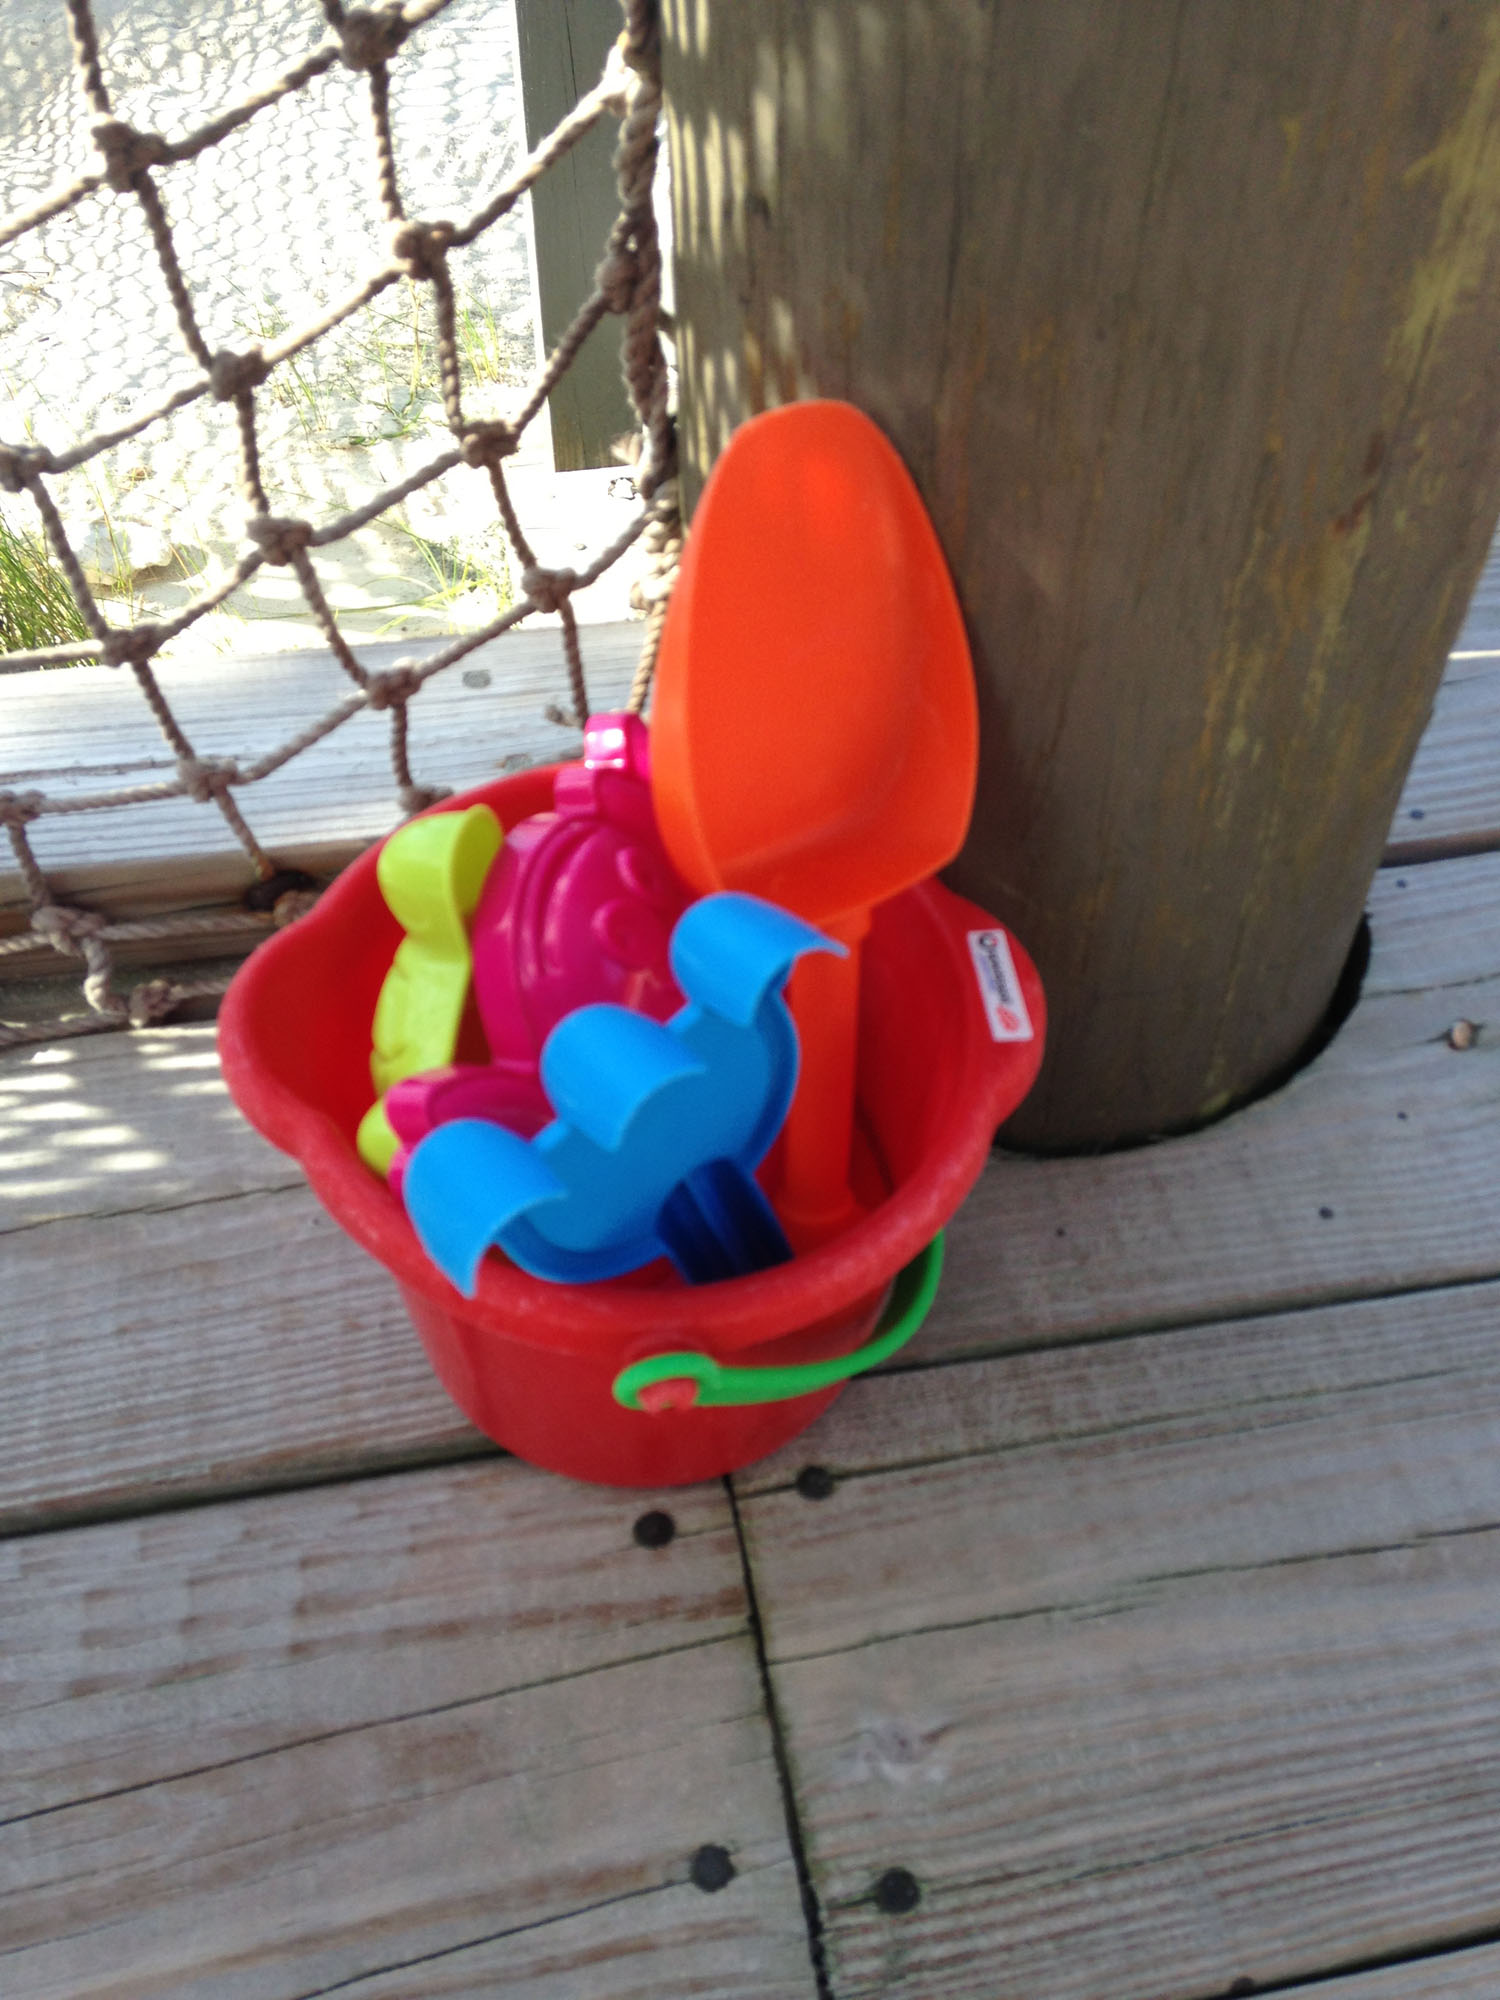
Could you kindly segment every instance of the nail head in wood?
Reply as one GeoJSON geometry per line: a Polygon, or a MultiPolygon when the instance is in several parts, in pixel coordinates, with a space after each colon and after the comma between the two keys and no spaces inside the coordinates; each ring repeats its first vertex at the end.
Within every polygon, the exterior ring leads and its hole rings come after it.
{"type": "Polygon", "coordinates": [[[664,1547],[672,1541],[676,1532],[676,1524],[672,1515],[662,1510],[652,1510],[640,1516],[634,1524],[633,1535],[637,1544],[644,1548],[653,1549],[664,1547]]]}
{"type": "Polygon", "coordinates": [[[795,1488],[801,1497],[811,1500],[825,1500],[833,1494],[836,1484],[834,1476],[824,1467],[817,1465],[808,1465],[801,1470],[795,1479],[795,1488]]]}
{"type": "Polygon", "coordinates": [[[694,1853],[690,1866],[690,1878],[694,1885],[706,1893],[714,1893],[724,1888],[734,1879],[736,1872],[728,1850],[717,1844],[705,1844],[694,1853]]]}
{"type": "Polygon", "coordinates": [[[915,1877],[906,1869],[897,1867],[885,1871],[875,1883],[874,1898],[877,1908],[886,1914],[905,1914],[915,1909],[921,1900],[921,1888],[915,1877]]]}

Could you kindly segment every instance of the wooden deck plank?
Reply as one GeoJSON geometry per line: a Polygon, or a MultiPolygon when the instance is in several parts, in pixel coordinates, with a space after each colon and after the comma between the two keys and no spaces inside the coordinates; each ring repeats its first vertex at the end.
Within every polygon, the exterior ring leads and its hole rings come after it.
{"type": "MultiPolygon", "coordinates": [[[[8,1888],[0,1934],[6,1995],[299,1995],[328,1984],[373,1995],[489,1991],[503,1966],[506,1991],[537,1995],[812,1995],[806,1941],[746,1628],[739,1553],[721,1488],[683,1494],[603,1493],[497,1461],[27,1538],[0,1545],[7,1641],[0,1677],[0,1869],[8,1888]],[[708,1839],[728,1847],[740,1873],[712,1898],[686,1882],[691,1853],[708,1839]],[[678,1527],[666,1549],[639,1548],[630,1531],[640,1512],[664,1502],[678,1527]]],[[[166,1332],[182,1355],[190,1328],[166,1332]]]]}
{"type": "MultiPolygon", "coordinates": [[[[244,854],[215,807],[177,798],[114,810],[44,817],[30,827],[33,844],[55,887],[115,916],[136,916],[235,899],[251,880],[244,854]]],[[[10,675],[0,680],[4,719],[0,788],[76,797],[173,779],[176,764],[132,678],[120,670],[90,666],[10,675]]],[[[545,719],[544,709],[562,699],[566,683],[557,631],[533,628],[508,633],[429,682],[411,709],[411,757],[420,781],[462,788],[495,778],[507,758],[530,764],[576,755],[579,735],[545,719]]],[[[390,761],[390,718],[365,710],[239,796],[252,828],[283,865],[329,873],[400,820],[390,761]]],[[[330,654],[307,652],[259,657],[187,659],[158,665],[161,684],[200,755],[231,756],[246,766],[341,701],[352,689],[330,654]]],[[[630,622],[584,628],[583,647],[594,705],[601,709],[622,704],[638,658],[643,627],[630,622]]],[[[8,848],[0,860],[0,936],[22,926],[26,895],[8,848]]],[[[361,646],[360,657],[373,670],[428,656],[442,643],[397,641],[361,646]]]]}
{"type": "Polygon", "coordinates": [[[776,1673],[776,1697],[790,1734],[800,1811],[822,1904],[833,1986],[841,2000],[968,2000],[979,1991],[989,2000],[1217,2000],[1243,1979],[1274,1986],[1336,1966],[1494,1928],[1500,1920],[1500,1765],[1493,1754],[1500,1708],[1495,1602],[1500,1536],[1417,1549],[1201,1582],[983,1630],[905,1639],[793,1665],[776,1673]],[[924,1892],[916,1910],[891,1917],[873,1905],[873,1885],[893,1866],[909,1870],[924,1892]]]}
{"type": "MultiPolygon", "coordinates": [[[[201,1023],[95,1037],[0,1055],[0,1231],[75,1214],[108,1213],[296,1185],[298,1170],[255,1135],[231,1104],[216,1068],[213,1024],[201,1023]]],[[[1478,970],[1500,964],[1500,858],[1483,857],[1404,877],[1399,871],[1381,879],[1372,902],[1379,943],[1367,988],[1370,999],[1400,989],[1466,985],[1478,970]]]]}
{"type": "MultiPolygon", "coordinates": [[[[256,1136],[232,1106],[216,1070],[213,1024],[191,1024],[121,1036],[100,1036],[0,1056],[0,1231],[69,1216],[279,1188],[296,1183],[296,1168],[256,1136]]],[[[1370,1017],[1385,997],[1422,991],[1432,997],[1438,1033],[1470,1004],[1466,990],[1500,970],[1500,855],[1416,870],[1392,870],[1379,879],[1370,904],[1376,944],[1361,1013],[1370,1017]]],[[[1333,1073],[1367,1028],[1359,1017],[1319,1068],[1333,1073]]],[[[1333,1090],[1359,1088],[1335,1076],[1333,1090]]],[[[1451,1064],[1437,1064],[1438,1077],[1452,1073],[1451,1064]]]]}
{"type": "MultiPolygon", "coordinates": [[[[1500,846],[1500,775],[1489,749],[1500,734],[1500,551],[1491,554],[1392,825],[1390,859],[1408,861],[1500,846]]],[[[173,799],[117,813],[51,817],[32,828],[37,850],[59,890],[119,917],[234,903],[249,880],[241,851],[214,808],[173,799]]],[[[133,682],[116,669],[83,667],[6,676],[0,694],[6,721],[0,787],[75,795],[172,777],[173,760],[133,682]]],[[[493,776],[507,756],[527,762],[573,754],[577,735],[547,721],[543,712],[562,686],[558,637],[554,630],[530,628],[507,634],[427,686],[412,713],[413,759],[425,779],[462,788],[493,776]]],[[[385,717],[365,712],[243,795],[257,834],[285,865],[330,873],[397,820],[385,717]]],[[[330,654],[309,653],[170,662],[160,667],[164,685],[201,753],[253,759],[341,697],[348,685],[330,654]]],[[[639,650],[641,627],[628,623],[587,627],[583,638],[596,708],[623,701],[639,650]]],[[[8,854],[0,854],[0,937],[23,927],[26,896],[8,854]]],[[[440,642],[391,641],[363,646],[360,657],[373,669],[432,652],[440,642]]]]}
{"type": "Polygon", "coordinates": [[[735,1480],[746,1504],[769,1653],[776,1661],[927,1628],[1034,1613],[1056,1603],[1088,1602],[1139,1577],[1174,1574],[1188,1545],[1200,1566],[1240,1569],[1500,1522],[1499,1283],[895,1374],[854,1382],[812,1431],[735,1480]],[[814,1460],[839,1482],[829,1500],[807,1502],[792,1482],[814,1460]],[[852,1543],[862,1537],[881,1557],[850,1589],[852,1543]],[[1000,1539],[972,1533],[978,1522],[1005,1526],[1000,1539]],[[1053,1504],[1025,1511],[1042,1494],[1053,1504]]]}
{"type": "Polygon", "coordinates": [[[1195,2000],[1480,1934],[1500,1921],[1500,1526],[1500,1286],[1002,1359],[855,1384],[804,1445],[742,1479],[741,1509],[776,1695],[838,1994],[1005,2000],[1195,2000]],[[873,1902],[873,1884],[891,1867],[909,1869],[923,1890],[917,1909],[887,1916],[873,1902]],[[785,1479],[814,1454],[837,1478],[831,1498],[809,1501],[785,1479]]]}
{"type": "Polygon", "coordinates": [[[0,1655],[0,1822],[259,1756],[294,1743],[743,1634],[747,1622],[739,1547],[721,1486],[676,1493],[606,1491],[556,1479],[509,1459],[484,1463],[347,1483],[0,1542],[5,1643],[0,1655]],[[677,1532],[665,1547],[638,1546],[632,1525],[651,1508],[668,1510],[677,1532]]]}
{"type": "MultiPolygon", "coordinates": [[[[811,1979],[800,1970],[806,1959],[805,1939],[793,1933],[783,1872],[767,1869],[715,1896],[706,1911],[701,1891],[678,1883],[641,1900],[623,1900],[525,1934],[521,1950],[509,1935],[409,1967],[338,1987],[339,2000],[527,2000],[784,2000],[814,2000],[811,1979]]],[[[1434,2000],[1450,2000],[1446,1988],[1434,2000]]]]}
{"type": "Polygon", "coordinates": [[[1500,1990],[1500,1948],[1484,1947],[1469,1951],[1454,1951],[1372,1971],[1319,1982],[1307,1996],[1307,2000],[1492,2000],[1500,1990]]]}
{"type": "Polygon", "coordinates": [[[1041,1161],[997,1154],[953,1230],[943,1291],[911,1357],[932,1358],[1151,1325],[1173,1324],[1492,1276],[1500,1272],[1500,1241],[1487,1222],[1500,1193],[1500,1149],[1494,1141],[1500,1101],[1500,1040],[1491,1027],[1462,1052],[1447,1044],[1455,1020],[1500,1022],[1500,872],[1494,856],[1387,873],[1372,900],[1374,955],[1362,1002],[1328,1049],[1281,1091],[1200,1134],[1107,1157],[1041,1161]],[[1487,1217],[1465,1213],[1471,1197],[1487,1217]]]}
{"type": "Polygon", "coordinates": [[[1492,976],[1500,966],[1500,855],[1485,855],[1432,866],[1383,868],[1373,884],[1367,908],[1372,935],[1372,953],[1361,996],[1366,1003],[1398,993],[1424,992],[1452,995],[1456,1009],[1462,1009],[1462,988],[1492,976]]]}
{"type": "MultiPolygon", "coordinates": [[[[75,1214],[107,1213],[295,1185],[297,1169],[252,1132],[232,1106],[217,1071],[212,1024],[200,1023],[89,1038],[0,1054],[0,1231],[75,1214]]],[[[1500,856],[1486,856],[1419,870],[1386,872],[1377,880],[1370,903],[1376,946],[1365,989],[1365,1006],[1396,993],[1452,991],[1453,1010],[1463,1011],[1463,988],[1500,972],[1500,856]]]]}
{"type": "Polygon", "coordinates": [[[1453,660],[1440,688],[1431,721],[1414,760],[1393,821],[1386,857],[1388,863],[1408,863],[1500,847],[1500,764],[1494,749],[1500,738],[1500,636],[1496,636],[1496,651],[1482,658],[1453,660]]]}
{"type": "Polygon", "coordinates": [[[0,1955],[8,2000],[186,2000],[294,2000],[386,1975],[401,1994],[440,1993],[451,1969],[439,1958],[429,1985],[424,1961],[503,1939],[504,1961],[521,1982],[570,1962],[570,1994],[615,2000],[614,1956],[635,1962],[638,1989],[658,1950],[658,1904],[677,1949],[661,1983],[708,1999],[719,1992],[713,1967],[737,1949],[758,1994],[810,2000],[813,1978],[752,1647],[731,1639],[362,1726],[10,1823],[0,1830],[0,1955]],[[687,1889],[692,1854],[708,1842],[729,1850],[737,1877],[715,1896],[687,1889]]]}
{"type": "Polygon", "coordinates": [[[1500,540],[1497,536],[1478,583],[1436,699],[1433,714],[1416,755],[1392,824],[1387,860],[1399,863],[1500,847],[1500,768],[1493,750],[1500,739],[1500,540]]]}
{"type": "MultiPolygon", "coordinates": [[[[0,1061],[0,1227],[13,1302],[2,1340],[14,1393],[0,1405],[0,1522],[33,1523],[59,1509],[92,1512],[473,1451],[478,1441],[432,1380],[390,1280],[342,1238],[300,1183],[297,1170],[241,1124],[212,1065],[212,1029],[197,1026],[13,1054],[0,1061]]],[[[1104,1159],[1037,1161],[998,1155],[950,1232],[949,1268],[934,1313],[901,1365],[1159,1325],[1208,1321],[1349,1296],[1474,1281],[1500,1274],[1494,1215],[1500,1203],[1500,1041],[1487,1032],[1463,1054],[1443,1040],[1455,1015],[1499,1019],[1500,899],[1500,856],[1388,873],[1374,906],[1376,949],[1365,1000],[1336,1043],[1285,1092],[1200,1136],[1104,1159]]]]}
{"type": "Polygon", "coordinates": [[[1500,534],[1496,535],[1475,588],[1453,651],[1460,657],[1470,657],[1477,653],[1500,653],[1500,534]]]}
{"type": "Polygon", "coordinates": [[[299,1167],[256,1134],[231,1102],[219,1072],[214,1023],[199,1023],[127,1034],[106,1034],[0,1054],[0,1234],[70,1217],[109,1216],[305,1185],[299,1167]]]}
{"type": "Polygon", "coordinates": [[[11,1528],[473,1453],[486,1448],[437,1385],[392,1281],[339,1231],[305,1188],[41,1226],[5,1238],[6,1296],[3,1340],[7,1393],[0,1405],[0,1528],[11,1528]]]}

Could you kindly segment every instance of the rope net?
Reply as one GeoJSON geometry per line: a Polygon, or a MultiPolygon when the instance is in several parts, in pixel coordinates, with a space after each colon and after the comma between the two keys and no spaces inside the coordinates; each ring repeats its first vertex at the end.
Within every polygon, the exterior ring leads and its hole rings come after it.
{"type": "Polygon", "coordinates": [[[90,637],[75,643],[0,654],[0,671],[94,661],[131,673],[175,759],[175,778],[84,795],[0,790],[0,816],[30,901],[30,930],[0,941],[0,963],[43,942],[82,965],[87,1016],[0,1028],[0,1045],[160,1021],[188,998],[222,992],[224,980],[146,980],[125,996],[115,991],[113,945],[244,933],[245,914],[207,912],[116,923],[53,893],[29,832],[50,814],[106,811],[183,796],[223,815],[254,871],[246,908],[262,910],[267,927],[302,914],[315,892],[283,873],[255,835],[242,802],[248,790],[366,709],[388,713],[395,793],[409,814],[447,794],[415,778],[408,753],[408,709],[427,682],[536,611],[558,614],[569,711],[549,709],[555,721],[580,721],[589,713],[585,667],[572,599],[643,539],[649,566],[632,599],[645,616],[643,647],[628,706],[643,709],[681,539],[668,371],[661,341],[662,258],[653,207],[661,96],[656,0],[621,0],[624,25],[599,82],[478,208],[459,221],[409,215],[393,138],[392,91],[404,46],[452,0],[397,0],[372,8],[320,0],[329,33],[314,50],[232,106],[177,139],[131,125],[113,109],[90,0],[65,0],[74,64],[90,111],[97,164],[0,223],[2,248],[108,190],[134,199],[148,234],[157,274],[194,374],[170,395],[65,449],[0,442],[0,489],[28,497],[90,637]],[[306,323],[237,347],[215,346],[174,235],[161,170],[192,162],[339,64],[367,80],[372,172],[389,252],[346,293],[306,323]],[[434,352],[448,447],[338,516],[320,521],[276,511],[260,397],[277,373],[393,288],[425,288],[435,321],[434,352]],[[121,447],[205,398],[232,410],[245,541],[230,569],[170,616],[110,624],[101,609],[48,482],[121,447]],[[508,418],[468,414],[454,264],[592,129],[608,118],[620,122],[614,165],[620,205],[588,296],[508,418]],[[431,655],[368,669],[340,626],[318,572],[317,551],[352,535],[457,468],[486,488],[518,567],[521,596],[487,623],[457,635],[431,655]],[[152,666],[159,653],[269,564],[287,569],[349,686],[342,700],[254,759],[199,755],[152,666]],[[515,508],[505,463],[594,328],[610,315],[620,318],[622,369],[641,434],[632,476],[642,505],[627,525],[581,569],[540,564],[515,508]]]}

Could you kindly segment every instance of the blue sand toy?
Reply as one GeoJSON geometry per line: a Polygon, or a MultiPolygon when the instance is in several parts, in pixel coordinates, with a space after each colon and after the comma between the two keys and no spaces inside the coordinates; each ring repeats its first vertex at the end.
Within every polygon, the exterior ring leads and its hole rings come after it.
{"type": "Polygon", "coordinates": [[[844,948],[782,909],[748,895],[722,892],[695,903],[679,918],[669,947],[672,972],[688,1002],[665,1025],[613,1004],[582,1007],[558,1022],[541,1052],[540,1077],[557,1117],[530,1141],[484,1119],[459,1119],[427,1133],[411,1154],[401,1192],[425,1251],[459,1290],[473,1297],[484,1253],[494,1244],[532,1275],[565,1283],[620,1276],[665,1254],[690,1283],[745,1274],[791,1258],[791,1247],[753,1175],[784,1123],[800,1064],[797,1035],[781,992],[796,960],[812,950],[843,954],[844,948]]]}

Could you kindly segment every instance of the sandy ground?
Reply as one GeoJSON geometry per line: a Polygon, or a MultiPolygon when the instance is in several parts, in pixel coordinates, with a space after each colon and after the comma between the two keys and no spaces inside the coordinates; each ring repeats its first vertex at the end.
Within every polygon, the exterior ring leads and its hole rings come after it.
{"type": "MultiPolygon", "coordinates": [[[[386,228],[377,206],[366,80],[337,67],[195,160],[160,170],[157,177],[208,345],[238,347],[306,320],[385,256],[386,228]]],[[[0,258],[0,439],[66,445],[155,402],[193,377],[137,201],[106,190],[19,241],[0,258]]],[[[444,450],[428,302],[406,285],[383,296],[259,391],[264,469],[275,510],[326,520],[444,450]]],[[[243,540],[233,427],[227,408],[204,400],[54,484],[65,521],[115,621],[178,606],[219,575],[243,540]]],[[[461,0],[414,35],[393,66],[392,116],[404,198],[414,216],[463,215],[482,201],[521,157],[513,9],[508,0],[461,0]]],[[[484,622],[516,587],[484,475],[460,467],[384,520],[316,556],[326,591],[352,637],[438,633],[484,622]]],[[[325,27],[315,0],[95,0],[106,76],[120,117],[175,138],[318,44],[325,27]]],[[[0,209],[15,209],[94,163],[87,107],[71,65],[61,0],[6,0],[0,11],[0,209]]],[[[511,410],[536,359],[534,289],[525,215],[514,213],[461,255],[466,405],[474,416],[511,410]]],[[[624,473],[555,474],[544,412],[512,466],[518,509],[543,561],[579,566],[631,518],[633,491],[624,473]]],[[[266,570],[174,645],[259,652],[316,643],[290,572],[266,570]]],[[[577,601],[581,617],[622,618],[634,566],[627,561],[577,601]]],[[[25,500],[4,505],[16,523],[35,523],[25,500]]]]}

